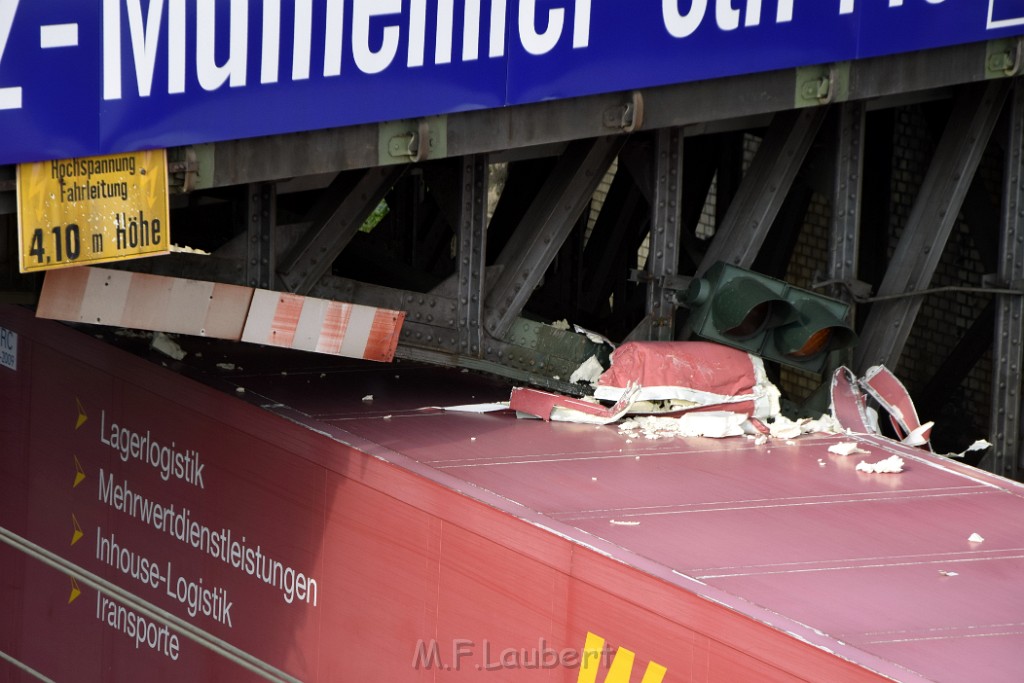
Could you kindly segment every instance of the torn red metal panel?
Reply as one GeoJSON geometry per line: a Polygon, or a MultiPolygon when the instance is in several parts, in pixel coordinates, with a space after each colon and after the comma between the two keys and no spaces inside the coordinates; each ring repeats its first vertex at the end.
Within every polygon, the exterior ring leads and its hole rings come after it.
{"type": "Polygon", "coordinates": [[[767,380],[761,360],[743,351],[711,342],[689,341],[685,342],[629,342],[617,348],[611,355],[611,367],[599,377],[594,396],[603,400],[618,400],[628,386],[639,385],[640,389],[636,399],[649,401],[670,400],[684,401],[706,409],[726,409],[759,417],[768,417],[778,413],[778,390],[767,380]]]}
{"type": "Polygon", "coordinates": [[[531,388],[515,387],[511,392],[509,408],[518,412],[538,417],[546,421],[554,420],[581,422],[595,424],[607,424],[617,420],[626,414],[636,395],[636,386],[624,393],[617,403],[611,406],[605,406],[593,402],[531,388]]]}
{"type": "Polygon", "coordinates": [[[885,366],[872,366],[860,380],[861,387],[889,413],[890,420],[900,439],[908,440],[908,445],[928,448],[931,429],[931,423],[921,424],[914,403],[902,382],[885,366]]]}
{"type": "Polygon", "coordinates": [[[46,274],[37,310],[38,317],[77,322],[236,340],[240,339],[252,296],[252,288],[217,283],[92,267],[77,267],[52,271],[46,274]]]}
{"type": "Polygon", "coordinates": [[[851,370],[845,367],[839,367],[833,375],[831,387],[831,402],[833,415],[843,428],[855,433],[864,434],[876,433],[867,414],[866,403],[866,398],[860,390],[856,377],[851,370]]]}
{"type": "Polygon", "coordinates": [[[406,313],[403,312],[257,289],[254,293],[250,310],[242,335],[242,341],[335,355],[387,362],[393,359],[406,313]]]}

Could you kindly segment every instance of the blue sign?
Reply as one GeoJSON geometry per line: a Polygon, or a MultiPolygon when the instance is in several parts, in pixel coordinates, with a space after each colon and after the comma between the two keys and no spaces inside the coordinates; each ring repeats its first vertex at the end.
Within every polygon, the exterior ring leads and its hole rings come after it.
{"type": "Polygon", "coordinates": [[[1024,0],[575,0],[0,0],[0,164],[113,153],[475,110],[890,54],[1024,34],[1024,0]]]}

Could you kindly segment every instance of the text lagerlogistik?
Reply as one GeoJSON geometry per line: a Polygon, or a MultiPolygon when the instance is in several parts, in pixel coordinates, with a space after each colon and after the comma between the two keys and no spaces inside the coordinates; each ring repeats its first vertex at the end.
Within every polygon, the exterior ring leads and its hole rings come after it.
{"type": "Polygon", "coordinates": [[[193,449],[176,450],[176,442],[172,440],[169,446],[161,443],[152,438],[150,429],[143,434],[112,422],[108,430],[105,409],[101,414],[100,441],[105,445],[118,451],[122,462],[126,462],[130,459],[136,459],[159,470],[161,479],[167,481],[172,477],[193,485],[200,489],[204,489],[203,471],[206,465],[201,460],[199,452],[193,449]]]}

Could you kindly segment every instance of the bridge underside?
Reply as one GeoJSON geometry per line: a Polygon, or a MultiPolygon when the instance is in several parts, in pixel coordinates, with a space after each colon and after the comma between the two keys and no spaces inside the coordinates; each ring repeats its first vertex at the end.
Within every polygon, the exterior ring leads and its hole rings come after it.
{"type": "MultiPolygon", "coordinates": [[[[406,311],[397,356],[484,371],[571,394],[570,374],[599,348],[587,338],[548,324],[565,319],[613,339],[674,339],[686,334],[686,312],[674,296],[716,260],[733,263],[853,302],[860,342],[851,354],[832,359],[861,371],[885,363],[907,382],[924,420],[934,419],[936,450],[958,450],[986,433],[993,445],[981,465],[999,474],[1020,478],[1022,330],[1024,89],[1015,74],[1019,43],[995,41],[829,66],[796,69],[517,107],[171,149],[173,242],[208,253],[187,253],[123,263],[124,269],[282,291],[406,311]]],[[[1,281],[6,299],[33,302],[38,278],[18,275],[12,167],[0,178],[0,210],[7,225],[1,281]]],[[[821,378],[773,368],[788,399],[814,407],[821,378]]]]}

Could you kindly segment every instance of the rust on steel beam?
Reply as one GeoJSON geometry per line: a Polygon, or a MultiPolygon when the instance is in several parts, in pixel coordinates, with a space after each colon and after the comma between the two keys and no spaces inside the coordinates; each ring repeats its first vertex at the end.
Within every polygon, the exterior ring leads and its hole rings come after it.
{"type": "Polygon", "coordinates": [[[558,160],[547,182],[527,211],[495,263],[503,268],[496,281],[490,285],[486,301],[485,327],[491,336],[501,338],[509,331],[582,212],[623,143],[624,135],[573,142],[558,160]]]}
{"type": "Polygon", "coordinates": [[[348,244],[364,222],[392,186],[406,170],[406,166],[385,166],[366,170],[352,187],[349,179],[340,175],[325,192],[325,200],[314,209],[312,225],[282,261],[278,272],[279,280],[287,291],[306,295],[321,277],[329,273],[332,263],[348,244]]]}
{"type": "Polygon", "coordinates": [[[866,320],[854,358],[854,367],[861,373],[872,365],[883,364],[895,369],[922,303],[921,297],[913,294],[929,286],[964,199],[999,116],[1008,90],[1007,82],[1001,80],[965,87],[960,91],[919,193],[877,293],[878,296],[907,295],[874,303],[866,320]]]}
{"type": "Polygon", "coordinates": [[[782,112],[776,115],[729,208],[728,213],[715,235],[697,270],[696,276],[701,276],[718,260],[747,268],[753,263],[826,116],[827,107],[814,107],[800,110],[782,112]]]}

